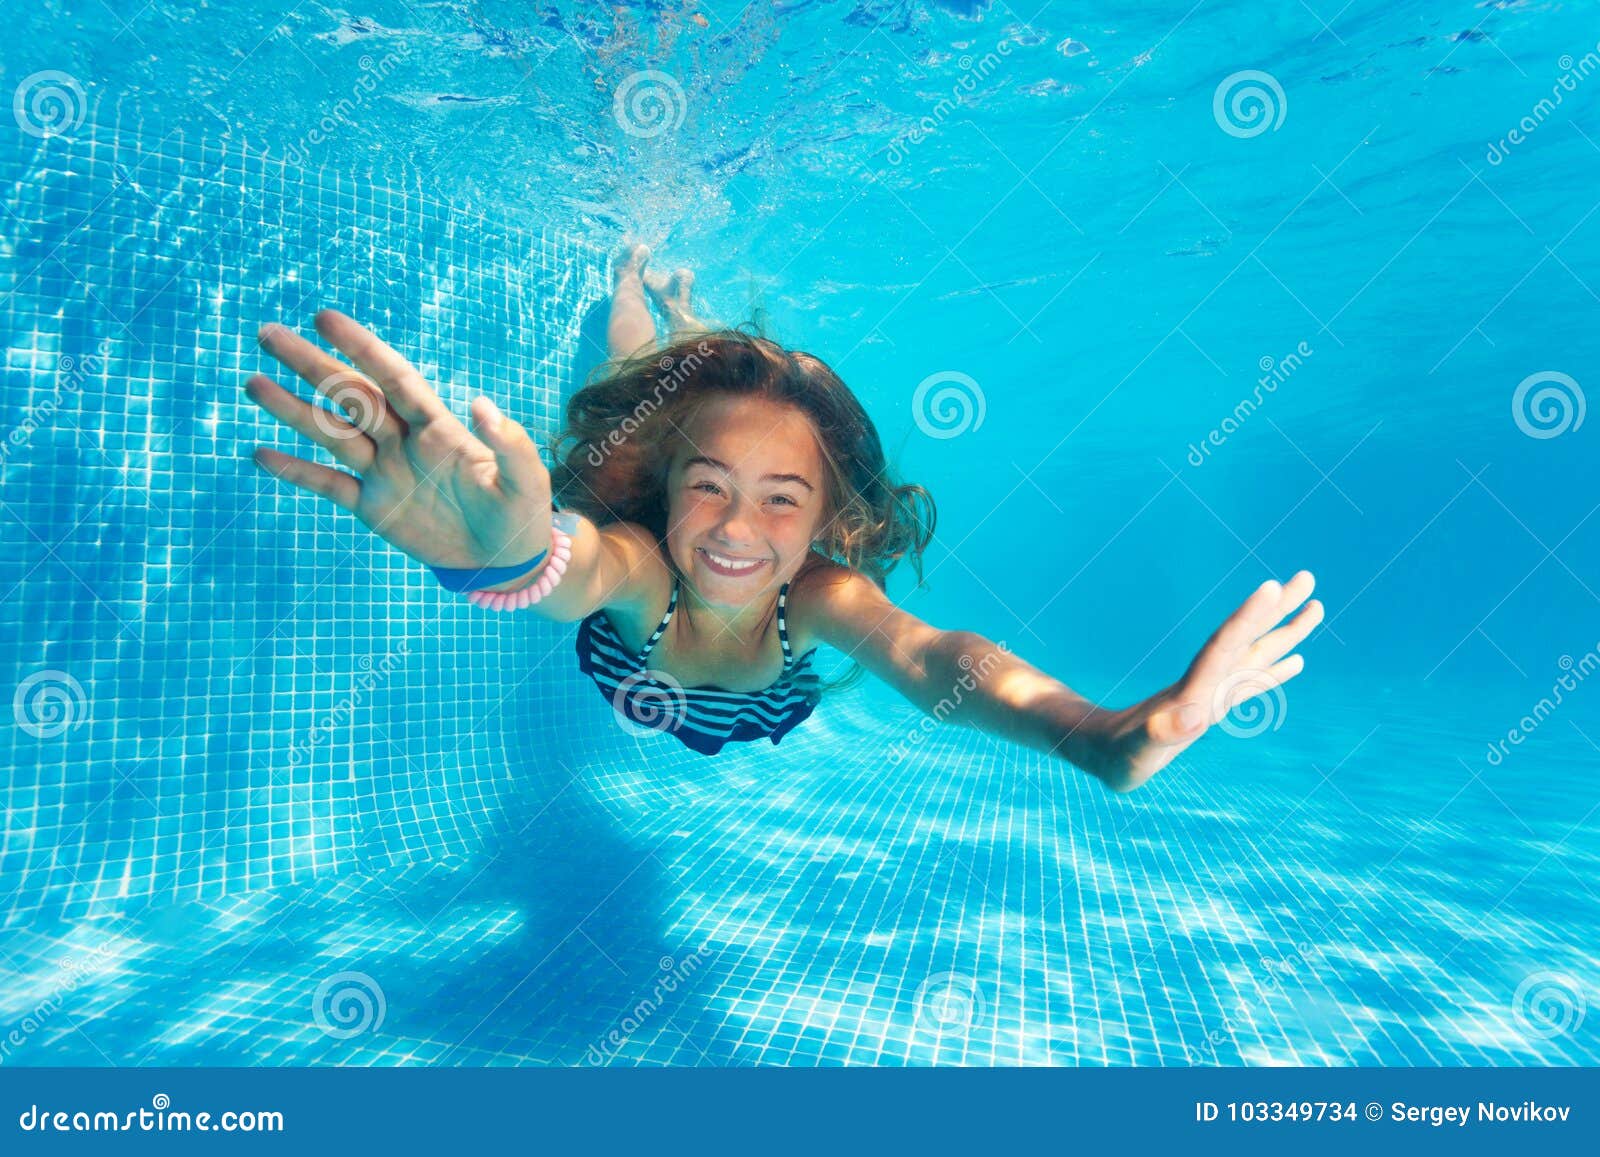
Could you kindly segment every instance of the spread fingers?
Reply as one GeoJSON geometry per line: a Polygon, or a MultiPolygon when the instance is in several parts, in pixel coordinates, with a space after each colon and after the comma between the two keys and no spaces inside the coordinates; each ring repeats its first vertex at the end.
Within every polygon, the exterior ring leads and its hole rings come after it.
{"type": "Polygon", "coordinates": [[[354,511],[358,505],[361,491],[359,480],[348,474],[261,446],[253,454],[254,461],[268,472],[291,483],[304,490],[326,498],[347,511],[354,511]]]}
{"type": "Polygon", "coordinates": [[[271,323],[260,328],[258,339],[265,350],[345,411],[356,425],[377,442],[403,436],[407,431],[401,416],[389,403],[383,390],[366,376],[337,359],[281,324],[271,323]]]}
{"type": "Polygon", "coordinates": [[[372,439],[353,423],[327,409],[295,396],[265,375],[256,374],[247,379],[245,390],[250,398],[278,420],[330,452],[339,463],[362,474],[370,467],[376,456],[376,446],[372,439]]]}

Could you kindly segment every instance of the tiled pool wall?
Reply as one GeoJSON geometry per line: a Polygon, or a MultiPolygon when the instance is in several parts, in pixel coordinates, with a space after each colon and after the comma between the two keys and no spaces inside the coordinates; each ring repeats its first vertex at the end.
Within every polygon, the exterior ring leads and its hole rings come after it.
{"type": "Polygon", "coordinates": [[[571,632],[526,616],[494,616],[441,591],[427,572],[334,505],[264,474],[249,458],[258,444],[332,464],[332,457],[255,407],[241,387],[259,369],[305,397],[312,393],[257,348],[259,323],[278,319],[311,337],[314,310],[333,305],[370,326],[420,366],[458,416],[481,391],[530,427],[549,428],[584,361],[582,317],[608,292],[603,255],[568,238],[450,206],[413,173],[303,170],[230,141],[158,134],[121,122],[83,124],[68,136],[0,135],[0,320],[6,350],[0,436],[0,658],[13,710],[0,738],[6,825],[0,856],[0,917],[7,927],[36,916],[77,917],[298,882],[320,875],[473,849],[510,793],[542,793],[572,733],[556,724],[577,687],[565,661],[547,662],[571,632]]]}

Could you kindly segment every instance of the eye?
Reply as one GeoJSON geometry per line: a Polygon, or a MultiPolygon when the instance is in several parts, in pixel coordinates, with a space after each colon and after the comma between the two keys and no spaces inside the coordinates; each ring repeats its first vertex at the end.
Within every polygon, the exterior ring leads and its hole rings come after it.
{"type": "Polygon", "coordinates": [[[709,481],[702,481],[691,486],[691,490],[697,490],[704,491],[708,489],[715,492],[720,493],[720,489],[713,483],[709,481]]]}
{"type": "Polygon", "coordinates": [[[794,500],[785,495],[777,495],[773,497],[772,501],[781,501],[791,506],[797,507],[799,505],[794,500]]]}

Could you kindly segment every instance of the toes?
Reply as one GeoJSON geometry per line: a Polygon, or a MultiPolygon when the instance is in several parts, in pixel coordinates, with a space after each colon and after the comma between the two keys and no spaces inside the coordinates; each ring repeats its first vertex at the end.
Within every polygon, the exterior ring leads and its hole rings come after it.
{"type": "Polygon", "coordinates": [[[645,288],[663,309],[673,312],[687,314],[691,312],[691,294],[695,279],[693,271],[687,268],[679,268],[668,274],[655,270],[647,270],[641,275],[645,288]]]}

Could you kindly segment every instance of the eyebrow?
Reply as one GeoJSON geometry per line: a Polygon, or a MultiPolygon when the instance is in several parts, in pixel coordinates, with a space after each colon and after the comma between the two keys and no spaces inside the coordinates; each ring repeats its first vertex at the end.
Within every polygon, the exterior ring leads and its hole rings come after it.
{"type": "MultiPolygon", "coordinates": [[[[763,476],[762,481],[793,482],[803,486],[810,492],[814,492],[814,487],[803,475],[792,473],[770,473],[763,476]]],[[[697,464],[709,466],[728,474],[732,473],[731,468],[725,463],[717,459],[703,455],[696,455],[686,460],[684,464],[685,469],[697,464]]]]}

